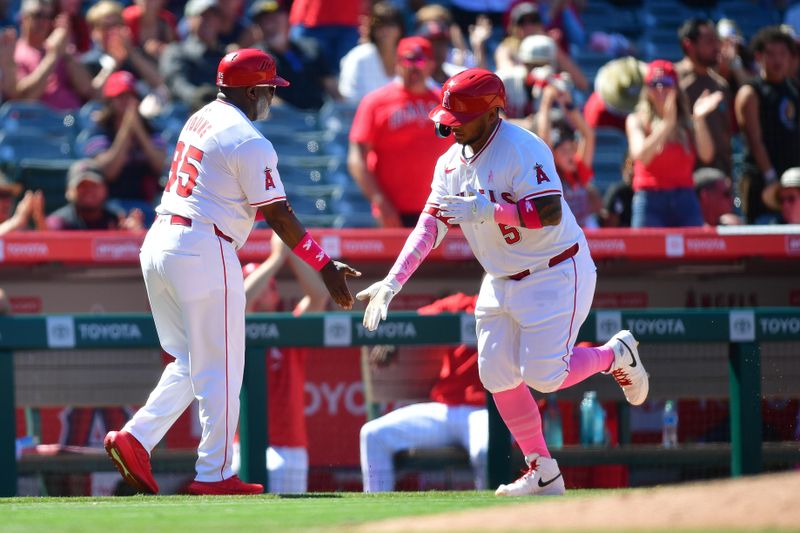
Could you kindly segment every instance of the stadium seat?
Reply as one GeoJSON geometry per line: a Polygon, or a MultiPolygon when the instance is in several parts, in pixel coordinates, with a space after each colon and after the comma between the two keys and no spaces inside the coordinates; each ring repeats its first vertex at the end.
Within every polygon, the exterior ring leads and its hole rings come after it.
{"type": "Polygon", "coordinates": [[[0,106],[0,130],[7,133],[30,133],[35,135],[62,138],[74,137],[78,128],[77,112],[66,112],[53,109],[39,102],[17,101],[9,101],[0,106]]]}
{"type": "Polygon", "coordinates": [[[320,110],[319,117],[320,125],[327,130],[337,133],[344,132],[345,134],[349,131],[357,108],[357,104],[346,102],[341,102],[327,101],[320,110]]]}
{"type": "Polygon", "coordinates": [[[574,58],[583,73],[589,82],[590,87],[594,85],[594,80],[599,69],[609,61],[613,59],[613,57],[605,53],[588,50],[581,50],[574,58]]]}
{"type": "Polygon", "coordinates": [[[271,106],[268,118],[263,121],[256,121],[255,124],[264,135],[269,139],[271,134],[278,134],[294,132],[318,130],[319,128],[317,113],[299,110],[284,104],[271,106]]]}
{"type": "Polygon", "coordinates": [[[66,175],[70,165],[76,160],[70,159],[39,159],[27,158],[20,160],[14,177],[15,181],[22,184],[25,189],[42,190],[45,198],[45,212],[49,214],[67,203],[65,198],[66,182],[66,175]]]}
{"type": "Polygon", "coordinates": [[[0,165],[7,169],[15,168],[21,160],[26,158],[47,159],[62,159],[72,157],[73,152],[69,137],[49,137],[34,133],[29,130],[14,133],[6,131],[0,134],[0,165]]]}
{"type": "Polygon", "coordinates": [[[333,227],[338,228],[372,228],[377,227],[376,221],[371,213],[357,212],[345,213],[340,214],[335,218],[333,227]]]}

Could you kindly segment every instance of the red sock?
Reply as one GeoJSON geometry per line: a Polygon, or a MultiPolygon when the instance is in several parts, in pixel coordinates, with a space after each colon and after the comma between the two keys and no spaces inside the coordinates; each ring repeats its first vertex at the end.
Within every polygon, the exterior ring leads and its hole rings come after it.
{"type": "Polygon", "coordinates": [[[599,372],[608,370],[613,362],[614,356],[613,348],[606,346],[597,348],[575,347],[569,361],[569,374],[558,390],[563,389],[574,385],[599,372]]]}
{"type": "Polygon", "coordinates": [[[547,449],[543,433],[541,416],[537,404],[527,386],[524,382],[512,389],[492,394],[496,406],[500,415],[525,456],[535,452],[542,456],[550,458],[550,454],[547,449]]]}

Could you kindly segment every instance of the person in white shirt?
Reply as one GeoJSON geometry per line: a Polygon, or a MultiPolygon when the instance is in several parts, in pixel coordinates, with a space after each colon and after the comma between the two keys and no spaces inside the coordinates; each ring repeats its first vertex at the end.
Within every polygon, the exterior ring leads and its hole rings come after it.
{"type": "Polygon", "coordinates": [[[518,480],[497,488],[497,496],[556,495],[565,493],[564,479],[544,440],[540,413],[528,386],[544,394],[569,387],[599,372],[609,373],[615,378],[631,405],[643,404],[649,391],[648,378],[638,354],[637,341],[629,331],[620,331],[601,348],[574,347],[578,332],[590,310],[596,281],[596,271],[585,237],[563,197],[562,187],[549,147],[535,134],[499,118],[499,110],[505,107],[505,88],[497,75],[483,69],[469,69],[451,78],[443,87],[442,103],[429,113],[441,137],[453,133],[456,141],[440,158],[434,170],[430,196],[416,226],[387,277],[358,293],[357,299],[369,301],[362,324],[372,332],[387,315],[389,303],[428,254],[443,239],[449,226],[458,224],[477,259],[486,271],[475,308],[479,374],[483,386],[491,393],[497,409],[524,454],[529,468],[518,480]]]}
{"type": "Polygon", "coordinates": [[[403,34],[403,23],[402,14],[387,1],[375,2],[368,21],[368,27],[363,30],[368,40],[358,45],[345,55],[340,62],[339,93],[346,100],[357,104],[367,94],[389,83],[395,77],[396,53],[397,45],[403,34]]]}
{"type": "Polygon", "coordinates": [[[166,367],[160,381],[145,404],[119,432],[111,431],[105,438],[105,449],[125,480],[141,492],[158,493],[158,487],[151,473],[149,454],[178,417],[195,398],[199,401],[199,418],[202,429],[195,479],[188,487],[189,494],[262,494],[263,485],[243,482],[232,472],[233,440],[239,417],[239,394],[243,377],[245,338],[245,294],[242,271],[236,252],[243,246],[252,229],[257,210],[292,251],[319,272],[333,300],[344,309],[351,308],[353,301],[345,277],[361,275],[350,267],[330,259],[296,218],[287,200],[277,167],[278,157],[271,144],[251,122],[267,118],[276,87],[286,87],[289,83],[277,75],[273,57],[258,49],[242,49],[224,56],[217,70],[218,97],[191,116],[179,136],[161,203],[157,208],[158,217],[145,238],[140,256],[145,283],[161,347],[176,359],[166,367]]]}

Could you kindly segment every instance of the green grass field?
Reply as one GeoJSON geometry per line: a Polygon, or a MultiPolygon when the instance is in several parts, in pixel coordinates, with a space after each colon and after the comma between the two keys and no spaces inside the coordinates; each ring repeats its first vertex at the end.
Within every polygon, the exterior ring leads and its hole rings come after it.
{"type": "Polygon", "coordinates": [[[519,500],[501,500],[488,492],[433,492],[372,494],[350,493],[334,493],[314,494],[297,497],[267,495],[251,497],[142,496],[90,498],[22,498],[0,499],[0,529],[3,533],[20,532],[103,531],[111,533],[122,531],[139,531],[143,532],[212,531],[220,533],[236,533],[242,531],[319,531],[340,528],[386,518],[419,515],[490,506],[519,504],[519,500]]]}
{"type": "MultiPolygon", "coordinates": [[[[347,532],[360,525],[362,531],[371,531],[368,522],[389,518],[411,517],[494,506],[502,513],[519,513],[520,523],[525,524],[526,530],[541,533],[553,530],[537,527],[535,509],[517,506],[556,500],[546,498],[499,499],[489,492],[410,492],[377,494],[345,493],[310,494],[296,497],[269,495],[250,497],[135,496],[127,497],[15,498],[0,499],[0,533],[23,532],[146,532],[212,532],[219,533],[305,531],[328,531],[347,532]]],[[[624,489],[620,490],[570,490],[564,498],[589,497],[624,493],[624,499],[648,489],[624,489]]],[[[636,532],[722,533],[731,529],[670,527],[668,519],[660,527],[636,532]]],[[[619,530],[613,526],[616,515],[612,512],[590,530],[609,532],[619,530]]],[[[489,524],[476,523],[458,531],[498,531],[489,524]]],[[[797,529],[745,528],[749,532],[797,531],[797,529]]],[[[569,517],[565,517],[565,524],[569,524],[569,517]]]]}

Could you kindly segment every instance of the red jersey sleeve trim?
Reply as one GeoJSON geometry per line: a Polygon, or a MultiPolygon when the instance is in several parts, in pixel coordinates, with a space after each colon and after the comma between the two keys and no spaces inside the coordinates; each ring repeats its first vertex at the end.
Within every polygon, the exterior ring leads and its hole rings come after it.
{"type": "Polygon", "coordinates": [[[258,207],[271,204],[281,200],[286,200],[286,196],[281,196],[272,199],[257,203],[253,204],[251,202],[250,206],[253,207],[258,207]]]}
{"type": "Polygon", "coordinates": [[[550,189],[547,190],[536,192],[528,195],[522,198],[522,200],[526,200],[537,197],[541,196],[557,194],[560,195],[563,193],[557,189],[550,189]]]}

